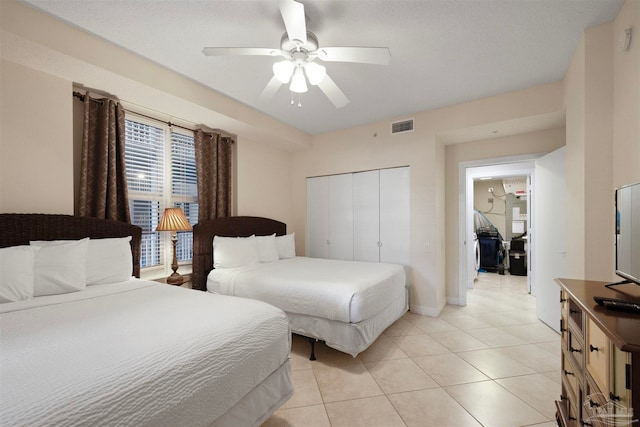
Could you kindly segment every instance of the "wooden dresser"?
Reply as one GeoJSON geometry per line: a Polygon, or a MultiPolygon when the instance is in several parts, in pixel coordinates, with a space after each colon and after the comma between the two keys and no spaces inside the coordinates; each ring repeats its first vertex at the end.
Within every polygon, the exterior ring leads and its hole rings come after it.
{"type": "Polygon", "coordinates": [[[608,310],[595,303],[594,296],[600,296],[623,299],[629,294],[634,299],[640,299],[640,286],[627,284],[617,287],[621,292],[605,287],[605,282],[565,279],[555,279],[561,287],[561,300],[562,390],[560,400],[556,402],[558,423],[563,426],[639,426],[640,422],[631,423],[631,417],[625,417],[625,408],[635,408],[633,419],[640,419],[640,315],[608,310]]]}

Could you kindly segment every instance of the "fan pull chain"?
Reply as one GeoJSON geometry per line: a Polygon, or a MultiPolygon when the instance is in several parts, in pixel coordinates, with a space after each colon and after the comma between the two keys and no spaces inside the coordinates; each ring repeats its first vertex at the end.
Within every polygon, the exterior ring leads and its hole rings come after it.
{"type": "Polygon", "coordinates": [[[298,94],[298,102],[297,106],[300,108],[302,107],[301,100],[301,96],[302,95],[298,94]]]}

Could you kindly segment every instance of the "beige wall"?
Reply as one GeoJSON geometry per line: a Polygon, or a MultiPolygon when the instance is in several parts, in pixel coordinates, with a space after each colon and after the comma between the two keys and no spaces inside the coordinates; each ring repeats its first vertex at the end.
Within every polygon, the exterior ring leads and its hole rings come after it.
{"type": "Polygon", "coordinates": [[[411,166],[411,219],[412,309],[427,314],[437,314],[448,298],[456,299],[458,286],[458,203],[459,199],[458,172],[459,162],[553,151],[567,142],[569,268],[576,278],[591,274],[599,277],[612,269],[612,223],[607,212],[614,185],[640,181],[640,45],[636,34],[630,52],[620,52],[614,47],[620,30],[633,25],[636,33],[640,27],[640,1],[627,0],[614,23],[588,30],[572,58],[564,81],[410,115],[416,119],[414,132],[393,136],[389,134],[391,119],[328,134],[311,137],[205,87],[12,0],[0,1],[1,73],[0,210],[58,212],[73,213],[72,85],[78,84],[116,94],[130,104],[237,134],[237,205],[239,214],[272,216],[288,223],[290,231],[296,231],[298,254],[304,253],[306,207],[305,178],[312,176],[406,165],[411,166]],[[563,127],[498,138],[490,137],[492,126],[518,126],[522,121],[566,113],[566,132],[563,127]],[[452,146],[445,144],[471,132],[481,135],[452,146]],[[29,96],[39,102],[26,104],[29,96]],[[608,247],[595,239],[610,241],[608,247]],[[589,234],[595,226],[600,234],[589,234]],[[20,188],[13,184],[20,177],[20,188]]]}
{"type": "Polygon", "coordinates": [[[0,64],[1,85],[0,92],[0,212],[16,212],[21,213],[40,212],[74,214],[72,124],[70,118],[72,111],[72,101],[70,95],[71,86],[69,82],[35,70],[2,60],[0,64]]]}
{"type": "Polygon", "coordinates": [[[411,309],[418,313],[437,315],[450,295],[457,296],[458,192],[457,184],[458,162],[471,159],[503,157],[515,154],[547,152],[564,145],[564,130],[556,130],[495,139],[465,144],[443,145],[441,135],[448,135],[454,130],[464,129],[488,123],[497,123],[562,111],[562,84],[555,83],[440,109],[415,114],[415,131],[394,136],[389,133],[391,119],[337,132],[314,137],[311,149],[293,153],[291,177],[293,212],[298,252],[305,246],[306,202],[306,177],[407,165],[411,166],[411,309]]]}
{"type": "Polygon", "coordinates": [[[627,0],[614,22],[613,35],[613,43],[616,43],[622,31],[627,28],[633,28],[631,50],[622,53],[616,46],[613,50],[613,186],[615,187],[640,181],[640,0],[627,0]]]}
{"type": "Polygon", "coordinates": [[[614,22],[587,29],[572,59],[564,80],[565,91],[567,142],[567,276],[607,281],[613,279],[614,253],[613,191],[616,186],[640,181],[640,43],[635,38],[628,52],[621,52],[616,45],[619,35],[624,28],[633,27],[636,33],[640,25],[640,2],[636,0],[627,0],[614,22]]]}
{"type": "Polygon", "coordinates": [[[280,219],[292,228],[290,211],[289,174],[290,150],[303,149],[310,144],[311,137],[233,100],[155,64],[55,20],[15,1],[0,1],[2,76],[0,125],[2,129],[0,145],[1,162],[0,181],[0,211],[73,213],[76,189],[74,185],[74,157],[73,126],[72,89],[78,85],[119,96],[129,108],[148,114],[165,113],[161,119],[176,121],[184,120],[214,128],[220,128],[238,135],[236,198],[237,214],[259,214],[280,219]]]}
{"type": "Polygon", "coordinates": [[[455,301],[459,296],[459,263],[463,261],[459,260],[459,242],[465,238],[459,235],[459,222],[460,208],[464,209],[464,206],[459,206],[459,164],[476,160],[497,159],[501,157],[514,157],[522,155],[548,153],[565,145],[565,128],[560,128],[504,137],[487,139],[446,146],[446,210],[447,214],[446,221],[447,244],[446,249],[446,274],[447,296],[450,301],[455,301]]]}

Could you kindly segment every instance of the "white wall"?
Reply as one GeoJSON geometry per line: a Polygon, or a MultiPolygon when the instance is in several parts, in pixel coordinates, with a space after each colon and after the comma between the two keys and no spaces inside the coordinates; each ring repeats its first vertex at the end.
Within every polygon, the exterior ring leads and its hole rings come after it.
{"type": "Polygon", "coordinates": [[[489,193],[488,189],[493,188],[496,195],[501,196],[505,194],[502,180],[495,180],[475,180],[473,189],[474,193],[474,208],[484,213],[487,218],[498,230],[503,237],[506,238],[506,228],[505,224],[506,218],[505,214],[506,204],[506,197],[497,197],[489,193]],[[493,197],[493,205],[487,200],[493,197]]]}

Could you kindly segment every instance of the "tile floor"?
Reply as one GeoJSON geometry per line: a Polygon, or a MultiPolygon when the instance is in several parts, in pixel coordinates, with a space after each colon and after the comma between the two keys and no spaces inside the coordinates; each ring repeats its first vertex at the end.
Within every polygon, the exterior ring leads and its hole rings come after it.
{"type": "Polygon", "coordinates": [[[438,318],[429,317],[408,313],[387,329],[372,346],[355,358],[327,347],[320,342],[316,347],[317,361],[308,361],[309,345],[304,338],[294,337],[292,345],[292,373],[295,389],[293,397],[264,423],[263,427],[288,426],[374,427],[415,426],[426,427],[503,426],[507,427],[528,426],[547,427],[556,426],[554,401],[560,394],[560,336],[535,317],[535,299],[526,292],[526,277],[481,273],[473,290],[468,291],[466,307],[447,305],[438,318]]]}

